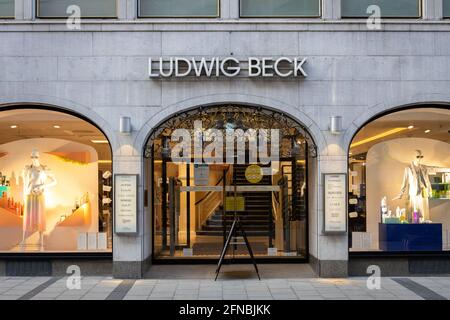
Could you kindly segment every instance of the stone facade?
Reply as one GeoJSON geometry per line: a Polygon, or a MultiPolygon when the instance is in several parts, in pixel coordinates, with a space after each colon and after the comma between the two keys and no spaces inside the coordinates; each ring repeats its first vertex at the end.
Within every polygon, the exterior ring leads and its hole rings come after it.
{"type": "MultiPolygon", "coordinates": [[[[144,179],[143,150],[150,132],[161,121],[179,111],[198,106],[228,103],[256,105],[277,109],[292,116],[307,127],[318,148],[318,157],[311,163],[309,247],[311,258],[321,276],[343,276],[347,274],[348,244],[347,235],[327,236],[322,234],[323,199],[321,177],[323,173],[347,173],[348,149],[353,136],[364,123],[378,114],[404,106],[419,104],[450,104],[450,21],[439,20],[439,10],[431,10],[438,1],[425,1],[430,8],[423,20],[384,21],[381,30],[368,30],[364,21],[339,20],[339,8],[334,1],[324,0],[324,19],[275,19],[270,21],[254,19],[237,19],[237,1],[222,1],[222,17],[218,19],[135,20],[133,0],[119,0],[119,20],[85,21],[80,31],[68,31],[64,21],[30,20],[29,0],[20,0],[22,7],[16,7],[17,20],[0,20],[0,107],[20,104],[45,105],[76,112],[92,120],[107,136],[112,146],[114,173],[134,173],[140,176],[140,197],[142,201],[144,179]],[[309,76],[305,79],[176,79],[163,80],[148,79],[148,57],[173,56],[190,57],[231,55],[239,59],[269,56],[308,57],[305,69],[309,76]],[[118,134],[120,116],[131,116],[133,131],[129,137],[118,134]],[[343,116],[343,134],[333,136],[329,131],[330,116],[343,116]]],[[[139,202],[139,235],[135,237],[115,236],[113,249],[114,271],[116,276],[140,277],[151,255],[151,215],[139,202]]]]}

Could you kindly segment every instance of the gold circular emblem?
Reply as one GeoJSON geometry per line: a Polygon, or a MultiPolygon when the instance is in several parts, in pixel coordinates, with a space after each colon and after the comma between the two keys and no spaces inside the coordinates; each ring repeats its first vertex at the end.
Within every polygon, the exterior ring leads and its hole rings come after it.
{"type": "Polygon", "coordinates": [[[251,165],[247,167],[245,171],[245,176],[248,182],[253,183],[258,183],[262,180],[263,176],[262,169],[260,166],[256,165],[251,165]]]}

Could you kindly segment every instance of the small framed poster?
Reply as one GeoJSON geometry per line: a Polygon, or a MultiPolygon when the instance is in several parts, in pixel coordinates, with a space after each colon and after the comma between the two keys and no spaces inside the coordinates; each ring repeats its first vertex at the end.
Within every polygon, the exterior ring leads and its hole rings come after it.
{"type": "Polygon", "coordinates": [[[135,235],[138,233],[137,204],[138,204],[137,198],[138,186],[138,175],[130,174],[116,174],[114,177],[114,189],[113,187],[114,195],[114,230],[116,234],[135,235]]]}
{"type": "Polygon", "coordinates": [[[347,178],[346,174],[342,173],[335,174],[331,173],[323,174],[324,198],[324,206],[323,229],[323,234],[339,234],[348,232],[347,231],[347,178]]]}

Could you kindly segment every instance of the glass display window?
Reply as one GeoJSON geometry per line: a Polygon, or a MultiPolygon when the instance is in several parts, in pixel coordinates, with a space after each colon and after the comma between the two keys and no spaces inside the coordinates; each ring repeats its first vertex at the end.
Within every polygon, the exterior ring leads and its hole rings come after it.
{"type": "Polygon", "coordinates": [[[349,155],[349,243],[350,251],[380,251],[409,252],[450,250],[450,173],[450,110],[432,107],[402,110],[380,117],[366,124],[355,136],[351,144],[349,155]]]}
{"type": "Polygon", "coordinates": [[[0,127],[2,131],[0,142],[0,252],[28,253],[33,252],[111,252],[112,246],[112,172],[111,150],[107,139],[99,129],[89,122],[72,115],[55,111],[23,108],[0,112],[0,127]]]}

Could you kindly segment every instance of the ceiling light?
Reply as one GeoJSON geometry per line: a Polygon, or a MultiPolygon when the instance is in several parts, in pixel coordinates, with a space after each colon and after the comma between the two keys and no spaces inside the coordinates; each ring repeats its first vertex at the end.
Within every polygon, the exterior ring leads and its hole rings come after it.
{"type": "Polygon", "coordinates": [[[406,130],[408,129],[404,127],[402,128],[395,128],[381,133],[365,139],[359,141],[354,143],[352,143],[350,147],[353,148],[360,145],[377,140],[385,137],[391,135],[398,133],[402,131],[406,130]]]}
{"type": "Polygon", "coordinates": [[[98,160],[98,164],[111,164],[112,162],[112,160],[98,160]]]}
{"type": "Polygon", "coordinates": [[[353,153],[351,152],[349,152],[349,155],[353,155],[353,153]]]}
{"type": "Polygon", "coordinates": [[[99,144],[107,144],[109,143],[108,140],[91,140],[92,143],[99,144]]]}
{"type": "Polygon", "coordinates": [[[409,126],[408,127],[409,131],[410,130],[414,128],[414,127],[415,126],[411,125],[409,126]]]}
{"type": "Polygon", "coordinates": [[[432,130],[428,129],[424,131],[426,134],[432,132],[430,131],[432,130]]]}
{"type": "Polygon", "coordinates": [[[53,128],[58,129],[61,127],[58,125],[54,125],[53,128]]]}
{"type": "Polygon", "coordinates": [[[13,129],[17,128],[19,126],[15,125],[11,125],[10,128],[13,129]]]}

